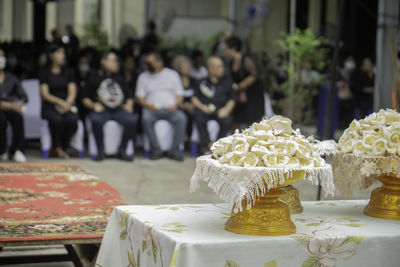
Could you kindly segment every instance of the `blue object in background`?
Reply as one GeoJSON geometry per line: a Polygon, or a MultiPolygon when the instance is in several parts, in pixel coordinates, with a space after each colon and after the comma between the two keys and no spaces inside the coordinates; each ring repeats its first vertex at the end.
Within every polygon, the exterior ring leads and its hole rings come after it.
{"type": "MultiPolygon", "coordinates": [[[[321,140],[324,136],[325,126],[325,122],[329,98],[329,83],[323,83],[320,88],[318,102],[317,125],[317,133],[320,137],[321,140]]],[[[339,110],[338,89],[336,85],[334,88],[334,94],[332,106],[330,126],[328,138],[333,140],[334,133],[338,126],[339,116],[339,110]]]]}

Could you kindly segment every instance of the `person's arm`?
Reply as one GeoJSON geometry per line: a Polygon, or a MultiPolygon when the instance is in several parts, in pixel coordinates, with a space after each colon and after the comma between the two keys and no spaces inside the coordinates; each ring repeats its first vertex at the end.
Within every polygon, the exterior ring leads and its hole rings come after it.
{"type": "Polygon", "coordinates": [[[91,110],[95,112],[101,112],[104,110],[104,106],[100,103],[91,98],[93,84],[92,83],[92,78],[93,77],[89,76],[86,81],[86,84],[84,88],[83,95],[82,103],[84,107],[85,107],[89,110],[91,110]]]}
{"type": "Polygon", "coordinates": [[[75,101],[77,93],[77,87],[75,83],[69,83],[68,86],[68,92],[66,102],[71,106],[75,101]]]}
{"type": "Polygon", "coordinates": [[[241,81],[238,85],[236,90],[238,91],[242,91],[247,90],[250,86],[254,84],[257,79],[258,72],[255,63],[250,58],[246,57],[244,60],[244,66],[243,66],[245,69],[249,74],[248,76],[241,81]]]}
{"type": "Polygon", "coordinates": [[[76,99],[77,93],[77,87],[76,83],[75,74],[73,70],[68,69],[66,70],[67,72],[68,78],[67,95],[66,102],[71,106],[73,105],[76,99]]]}
{"type": "Polygon", "coordinates": [[[212,114],[212,113],[208,107],[208,106],[205,105],[200,101],[198,97],[194,96],[191,99],[192,102],[195,107],[204,113],[208,114],[212,114]]]}
{"type": "Polygon", "coordinates": [[[22,113],[23,102],[21,101],[14,102],[6,101],[0,101],[0,110],[10,111],[14,111],[20,114],[22,113]]]}
{"type": "Polygon", "coordinates": [[[156,106],[147,102],[144,97],[137,96],[137,101],[141,106],[145,108],[153,111],[157,109],[156,106]]]}
{"type": "Polygon", "coordinates": [[[133,113],[134,103],[133,95],[132,90],[128,84],[122,78],[121,80],[121,85],[124,91],[125,99],[126,99],[123,105],[122,104],[122,109],[123,109],[129,113],[133,113]]]}
{"type": "Polygon", "coordinates": [[[168,110],[173,111],[177,110],[178,108],[182,103],[183,102],[183,98],[184,90],[182,82],[177,72],[174,72],[175,88],[176,101],[175,105],[173,105],[169,107],[167,107],[168,110]]]}
{"type": "Polygon", "coordinates": [[[19,81],[20,80],[16,80],[15,84],[17,93],[19,100],[23,102],[23,103],[27,103],[28,102],[28,98],[26,93],[24,89],[19,81]]]}
{"type": "Polygon", "coordinates": [[[41,94],[43,99],[44,100],[50,103],[62,106],[64,105],[64,106],[68,104],[62,99],[51,94],[49,90],[49,88],[47,84],[41,84],[40,87],[41,94]]]}
{"type": "Polygon", "coordinates": [[[167,108],[168,110],[173,111],[177,110],[179,107],[180,106],[182,105],[183,101],[183,97],[184,96],[180,95],[176,97],[176,104],[167,108]]]}
{"type": "Polygon", "coordinates": [[[221,118],[225,118],[229,116],[235,106],[235,101],[231,99],[223,107],[218,110],[218,117],[221,118]]]}
{"type": "Polygon", "coordinates": [[[122,107],[124,110],[130,113],[133,113],[134,101],[132,98],[128,98],[130,99],[127,99],[122,107]]]}
{"type": "Polygon", "coordinates": [[[146,96],[145,83],[145,79],[144,77],[145,73],[141,73],[143,74],[140,74],[137,80],[136,88],[135,93],[136,99],[138,104],[142,106],[142,107],[153,111],[157,109],[155,106],[155,105],[148,103],[145,98],[146,96]]]}

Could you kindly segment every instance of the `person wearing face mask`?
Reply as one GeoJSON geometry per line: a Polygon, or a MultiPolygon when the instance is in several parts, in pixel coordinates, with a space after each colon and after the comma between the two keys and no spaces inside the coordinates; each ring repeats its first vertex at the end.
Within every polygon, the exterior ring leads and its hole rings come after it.
{"type": "Polygon", "coordinates": [[[356,67],[356,63],[354,57],[350,56],[348,56],[344,61],[343,66],[344,67],[340,69],[340,73],[343,78],[344,78],[346,82],[349,82],[350,80],[350,78],[356,67]]]}
{"type": "Polygon", "coordinates": [[[64,48],[55,44],[48,46],[49,66],[41,70],[40,77],[40,87],[42,99],[42,117],[48,121],[52,140],[52,147],[51,154],[52,154],[59,158],[67,158],[69,157],[66,151],[68,149],[70,141],[77,129],[77,124],[78,118],[77,109],[75,105],[75,101],[77,93],[77,87],[75,81],[74,71],[65,67],[65,53],[64,48]]]}
{"type": "Polygon", "coordinates": [[[183,161],[183,156],[179,154],[179,145],[184,141],[186,129],[187,119],[184,113],[178,109],[183,100],[184,90],[179,76],[177,72],[171,69],[165,67],[160,54],[156,53],[150,53],[146,58],[147,71],[139,75],[136,88],[136,96],[143,109],[142,121],[143,131],[150,138],[151,152],[150,159],[159,159],[162,155],[161,151],[154,128],[156,121],[161,119],[169,121],[174,126],[174,136],[172,146],[168,153],[168,157],[174,160],[183,161]]]}
{"type": "Polygon", "coordinates": [[[94,160],[101,161],[105,158],[104,144],[103,127],[106,122],[110,120],[116,120],[123,128],[123,132],[120,144],[118,150],[118,158],[125,161],[132,161],[133,157],[126,154],[127,145],[130,139],[135,137],[138,115],[133,113],[134,109],[134,104],[133,95],[123,78],[119,73],[119,62],[118,57],[114,51],[107,51],[103,53],[101,60],[102,69],[96,72],[91,73],[86,82],[85,93],[83,100],[83,105],[89,110],[88,117],[92,124],[93,133],[95,138],[98,153],[94,160]]]}
{"type": "Polygon", "coordinates": [[[11,73],[4,71],[6,66],[6,58],[3,50],[0,48],[0,154],[0,158],[5,161],[7,157],[21,163],[26,162],[26,158],[23,152],[24,140],[24,128],[22,112],[23,114],[23,104],[27,102],[27,95],[16,77],[11,73]],[[6,134],[8,121],[11,124],[13,134],[11,147],[7,153],[7,138],[6,134]]]}

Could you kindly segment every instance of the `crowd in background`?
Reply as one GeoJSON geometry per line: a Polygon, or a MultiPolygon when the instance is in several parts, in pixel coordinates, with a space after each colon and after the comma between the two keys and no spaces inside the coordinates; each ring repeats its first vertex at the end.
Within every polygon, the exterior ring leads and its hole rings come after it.
{"type": "MultiPolygon", "coordinates": [[[[195,125],[199,133],[201,153],[208,153],[211,141],[207,128],[207,121],[215,120],[220,124],[218,137],[225,136],[232,128],[243,128],[265,116],[265,93],[269,94],[273,104],[288,96],[282,86],[287,80],[287,73],[283,66],[284,54],[269,58],[265,54],[256,57],[244,52],[242,41],[227,31],[214,46],[212,51],[202,51],[195,49],[188,55],[176,55],[169,49],[158,50],[160,39],[156,33],[156,25],[149,21],[146,34],[139,43],[129,41],[118,50],[114,49],[102,52],[90,47],[82,47],[71,26],[66,26],[64,36],[56,30],[52,31],[52,40],[43,47],[33,43],[16,42],[0,44],[0,153],[3,159],[9,157],[19,162],[27,161],[23,152],[23,127],[22,122],[23,103],[29,101],[18,81],[35,78],[40,80],[42,101],[42,117],[48,121],[52,139],[52,154],[60,158],[68,158],[69,141],[76,130],[78,120],[90,119],[98,151],[95,161],[105,158],[102,127],[107,120],[115,120],[124,127],[117,158],[131,162],[132,158],[125,153],[128,141],[141,132],[150,138],[151,159],[157,159],[163,156],[155,134],[154,123],[161,118],[168,121],[174,126],[174,139],[171,149],[167,154],[169,158],[181,161],[183,157],[179,150],[180,144],[189,141],[195,125]],[[5,130],[8,121],[13,127],[13,141],[7,151],[5,130]]],[[[341,125],[346,126],[354,117],[363,117],[372,111],[374,79],[375,74],[373,60],[365,57],[360,64],[350,55],[343,58],[337,81],[341,125]]],[[[308,62],[304,62],[302,72],[297,74],[303,82],[314,87],[313,96],[318,100],[318,86],[327,79],[325,73],[320,73],[308,62]]],[[[317,104],[315,100],[313,107],[316,114],[317,104]]]]}

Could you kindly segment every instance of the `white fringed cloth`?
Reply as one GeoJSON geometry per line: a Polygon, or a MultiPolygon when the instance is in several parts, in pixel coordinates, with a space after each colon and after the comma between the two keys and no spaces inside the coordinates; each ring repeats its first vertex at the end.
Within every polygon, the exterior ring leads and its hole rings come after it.
{"type": "Polygon", "coordinates": [[[216,194],[225,201],[229,203],[234,203],[234,212],[242,211],[242,200],[247,199],[247,209],[250,209],[255,203],[256,199],[264,195],[266,191],[273,187],[283,184],[287,178],[292,180],[294,171],[303,171],[305,174],[303,178],[316,185],[321,184],[326,196],[330,194],[333,196],[335,187],[333,183],[332,170],[331,165],[327,164],[322,167],[300,167],[296,168],[282,167],[273,168],[261,167],[250,167],[232,166],[220,163],[216,160],[211,158],[211,156],[202,156],[196,159],[196,168],[191,180],[191,192],[194,192],[199,186],[200,181],[208,182],[208,186],[213,189],[216,194]]]}
{"type": "Polygon", "coordinates": [[[338,153],[333,156],[332,164],[334,180],[336,186],[342,195],[347,198],[353,195],[355,191],[359,189],[363,190],[379,180],[376,179],[382,175],[391,173],[400,179],[400,157],[395,155],[389,156],[358,156],[351,153],[338,153]]]}

